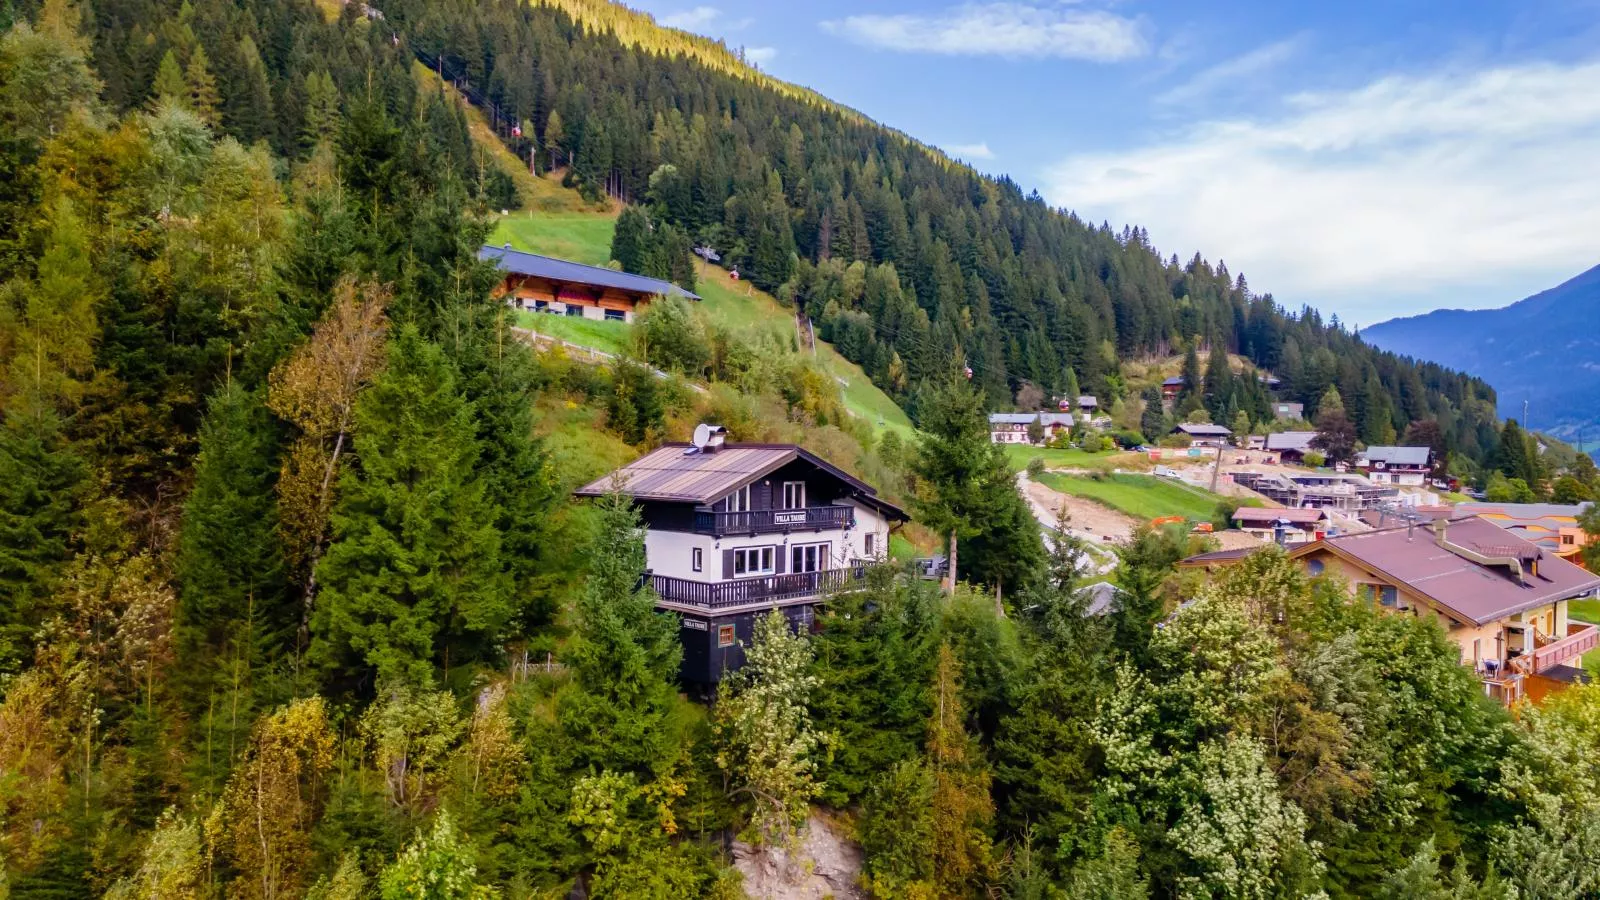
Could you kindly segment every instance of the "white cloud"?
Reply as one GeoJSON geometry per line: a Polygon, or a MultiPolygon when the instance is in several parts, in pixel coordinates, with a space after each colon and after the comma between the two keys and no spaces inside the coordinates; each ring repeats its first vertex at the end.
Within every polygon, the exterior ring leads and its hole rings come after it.
{"type": "Polygon", "coordinates": [[[950,55],[1080,59],[1098,62],[1113,62],[1143,56],[1150,50],[1140,21],[1099,10],[1034,5],[1014,2],[971,3],[932,14],[856,15],[821,23],[824,30],[863,45],[892,50],[950,55]]]}
{"type": "Polygon", "coordinates": [[[1266,45],[1237,57],[1199,71],[1184,83],[1166,91],[1156,99],[1167,104],[1183,104],[1208,96],[1231,84],[1259,75],[1286,62],[1298,53],[1305,41],[1304,36],[1297,36],[1266,45]]]}
{"type": "Polygon", "coordinates": [[[1479,72],[1387,77],[1355,90],[1291,95],[1275,117],[1205,121],[1143,147],[1070,156],[1047,172],[1047,192],[1055,203],[1077,209],[1086,219],[1144,224],[1157,247],[1185,256],[1197,249],[1214,261],[1219,257],[1288,304],[1331,301],[1369,321],[1404,311],[1384,308],[1379,298],[1462,295],[1454,305],[1516,299],[1512,296],[1476,297],[1493,286],[1550,284],[1596,263],[1600,246],[1600,62],[1574,64],[1525,64],[1479,72]]]}
{"type": "Polygon", "coordinates": [[[663,15],[659,20],[659,24],[668,27],[692,31],[701,31],[708,27],[720,17],[721,11],[717,8],[706,4],[689,9],[663,15]]]}
{"type": "Polygon", "coordinates": [[[943,149],[953,156],[966,160],[993,160],[996,156],[986,142],[971,144],[953,144],[945,145],[943,149]]]}
{"type": "Polygon", "coordinates": [[[744,47],[744,56],[748,62],[760,65],[767,64],[779,54],[777,48],[769,46],[744,47]]]}

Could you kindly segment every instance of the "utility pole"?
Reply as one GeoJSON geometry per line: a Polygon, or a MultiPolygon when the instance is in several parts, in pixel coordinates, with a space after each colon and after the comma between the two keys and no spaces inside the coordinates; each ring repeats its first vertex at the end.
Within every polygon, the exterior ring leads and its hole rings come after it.
{"type": "Polygon", "coordinates": [[[1224,448],[1220,443],[1217,449],[1217,457],[1210,486],[1210,490],[1213,494],[1216,493],[1219,478],[1223,464],[1223,458],[1224,448]]]}

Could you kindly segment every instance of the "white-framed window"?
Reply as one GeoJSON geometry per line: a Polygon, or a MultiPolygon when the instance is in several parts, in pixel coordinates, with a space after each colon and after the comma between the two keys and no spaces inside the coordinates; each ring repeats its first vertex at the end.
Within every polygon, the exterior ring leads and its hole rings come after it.
{"type": "Polygon", "coordinates": [[[828,569],[829,543],[791,545],[790,549],[791,563],[789,571],[796,574],[821,571],[828,569]]]}
{"type": "Polygon", "coordinates": [[[700,573],[703,569],[703,548],[696,547],[691,549],[691,563],[692,571],[700,573]]]}
{"type": "Polygon", "coordinates": [[[604,319],[608,321],[626,321],[626,313],[622,310],[608,308],[604,310],[604,319]]]}
{"type": "Polygon", "coordinates": [[[750,487],[747,485],[728,495],[725,502],[727,512],[748,512],[750,508],[750,487]]]}
{"type": "Polygon", "coordinates": [[[743,576],[771,574],[775,572],[775,548],[770,546],[737,549],[733,551],[734,576],[743,576]]]}
{"type": "Polygon", "coordinates": [[[864,535],[864,554],[868,557],[874,556],[876,549],[876,534],[870,532],[864,535]]]}
{"type": "Polygon", "coordinates": [[[803,509],[806,504],[806,486],[804,481],[788,481],[783,483],[783,509],[803,509]]]}

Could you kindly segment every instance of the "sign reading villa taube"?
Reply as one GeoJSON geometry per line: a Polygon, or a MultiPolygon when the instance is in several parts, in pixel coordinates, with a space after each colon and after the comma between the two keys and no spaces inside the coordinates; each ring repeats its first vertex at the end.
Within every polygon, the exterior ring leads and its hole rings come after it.
{"type": "Polygon", "coordinates": [[[775,513],[774,520],[776,524],[804,524],[807,520],[807,514],[805,510],[793,510],[791,511],[780,511],[775,513]]]}

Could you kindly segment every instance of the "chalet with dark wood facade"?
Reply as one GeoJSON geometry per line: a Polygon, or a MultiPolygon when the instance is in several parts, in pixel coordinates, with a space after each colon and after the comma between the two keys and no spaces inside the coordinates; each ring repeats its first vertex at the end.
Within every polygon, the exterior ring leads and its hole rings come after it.
{"type": "Polygon", "coordinates": [[[652,299],[659,296],[680,296],[699,301],[697,295],[675,284],[661,280],[511,249],[508,245],[502,247],[484,246],[479,253],[479,258],[494,261],[504,275],[494,294],[516,308],[584,318],[628,322],[652,299]]]}
{"type": "Polygon", "coordinates": [[[751,639],[755,618],[773,608],[781,608],[797,628],[811,628],[816,606],[831,593],[850,589],[864,578],[868,562],[886,557],[891,529],[909,518],[902,509],[878,496],[875,489],[797,445],[725,444],[718,428],[700,445],[668,444],[575,492],[582,497],[600,497],[615,489],[632,497],[643,512],[648,576],[661,608],[678,615],[684,653],[682,676],[688,682],[711,684],[743,662],[743,646],[751,639]]]}

